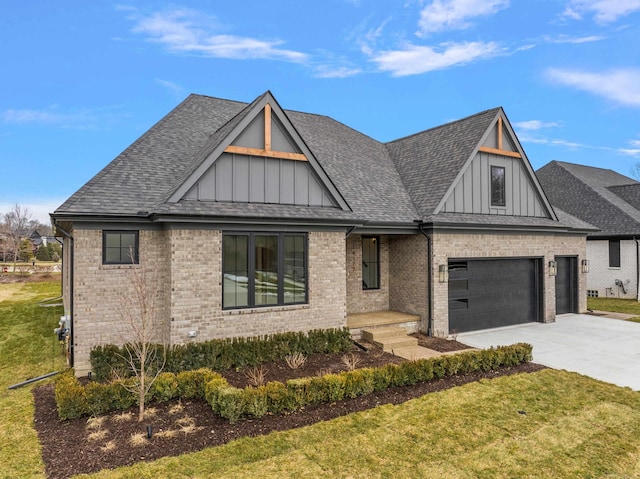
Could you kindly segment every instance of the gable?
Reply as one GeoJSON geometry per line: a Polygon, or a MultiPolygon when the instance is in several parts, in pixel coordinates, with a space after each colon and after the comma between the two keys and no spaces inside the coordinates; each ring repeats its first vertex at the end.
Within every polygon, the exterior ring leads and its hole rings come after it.
{"type": "Polygon", "coordinates": [[[211,151],[191,177],[177,191],[174,200],[217,201],[280,204],[348,209],[348,207],[291,124],[285,114],[268,92],[245,111],[245,118],[237,119],[237,126],[211,151]]]}
{"type": "Polygon", "coordinates": [[[529,164],[519,147],[519,144],[505,117],[500,113],[488,129],[479,145],[456,179],[442,203],[439,212],[499,215],[553,218],[553,214],[529,164]],[[492,170],[499,178],[492,181],[492,170]]]}

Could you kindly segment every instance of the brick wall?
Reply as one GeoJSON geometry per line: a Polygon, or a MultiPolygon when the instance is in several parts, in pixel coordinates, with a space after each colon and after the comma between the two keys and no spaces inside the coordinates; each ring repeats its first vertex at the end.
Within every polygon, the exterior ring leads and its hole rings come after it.
{"type": "Polygon", "coordinates": [[[354,234],[347,238],[346,245],[346,276],[347,298],[347,314],[387,310],[389,309],[389,240],[387,236],[380,236],[379,252],[380,256],[379,260],[380,274],[380,288],[364,290],[362,286],[362,235],[354,234]]]}
{"type": "Polygon", "coordinates": [[[167,338],[167,342],[174,344],[225,337],[261,335],[279,332],[344,327],[346,323],[345,245],[344,233],[312,232],[308,234],[308,278],[309,304],[230,311],[222,311],[222,293],[221,252],[222,233],[215,230],[172,229],[165,231],[140,231],[140,265],[102,265],[102,232],[94,230],[74,230],[75,245],[74,272],[74,348],[76,374],[83,375],[90,370],[89,351],[97,344],[121,344],[132,337],[123,318],[122,301],[135,291],[130,278],[143,272],[146,276],[147,284],[156,284],[159,295],[156,307],[159,323],[156,329],[158,339],[167,338]],[[190,331],[195,331],[197,337],[189,338],[190,331]]]}
{"type": "Polygon", "coordinates": [[[415,314],[421,316],[421,323],[420,330],[427,331],[428,309],[428,290],[427,241],[425,237],[420,235],[389,236],[390,245],[389,250],[389,278],[390,284],[389,305],[391,310],[415,314]]]}
{"type": "Polygon", "coordinates": [[[637,298],[637,252],[636,241],[630,240],[620,240],[620,267],[609,267],[609,240],[587,240],[587,257],[590,262],[590,271],[587,275],[587,290],[598,290],[598,297],[604,297],[637,298]],[[621,287],[615,284],[616,278],[623,283],[626,295],[621,287]]]}
{"type": "Polygon", "coordinates": [[[81,375],[90,370],[89,355],[91,348],[99,344],[119,344],[136,338],[130,323],[140,319],[139,308],[135,285],[145,281],[147,285],[143,289],[149,297],[155,297],[155,300],[148,300],[147,305],[152,303],[155,314],[155,340],[160,340],[168,335],[167,312],[168,284],[167,280],[168,274],[166,239],[164,232],[154,231],[140,231],[140,265],[102,265],[102,231],[74,229],[74,299],[73,324],[74,346],[74,364],[77,374],[81,375]]]}
{"type": "MultiPolygon", "coordinates": [[[[434,275],[434,331],[449,331],[448,322],[448,284],[438,282],[438,268],[440,264],[448,265],[448,258],[527,257],[541,257],[544,265],[543,282],[544,280],[543,319],[546,323],[555,321],[555,279],[548,275],[548,262],[554,260],[555,256],[578,256],[578,265],[586,256],[586,242],[583,236],[571,235],[558,235],[484,234],[462,234],[451,233],[434,235],[432,274],[434,275]]],[[[586,310],[586,275],[579,270],[578,275],[578,309],[581,313],[586,310]]]]}

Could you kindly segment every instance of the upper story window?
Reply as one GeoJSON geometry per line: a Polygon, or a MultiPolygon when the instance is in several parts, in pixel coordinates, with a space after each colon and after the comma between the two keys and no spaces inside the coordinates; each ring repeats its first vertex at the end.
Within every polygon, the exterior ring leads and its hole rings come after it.
{"type": "Polygon", "coordinates": [[[620,253],[620,240],[609,240],[609,267],[613,267],[617,268],[621,266],[620,253]]]}
{"type": "Polygon", "coordinates": [[[491,206],[506,206],[505,183],[505,167],[495,166],[491,165],[491,206]]]}
{"type": "Polygon", "coordinates": [[[362,237],[362,287],[364,290],[373,289],[379,289],[380,287],[379,247],[379,237],[362,237]]]}
{"type": "Polygon", "coordinates": [[[103,231],[103,264],[137,264],[139,261],[139,231],[103,231]]]}
{"type": "Polygon", "coordinates": [[[307,303],[307,234],[261,233],[234,233],[223,235],[223,309],[307,303]]]}

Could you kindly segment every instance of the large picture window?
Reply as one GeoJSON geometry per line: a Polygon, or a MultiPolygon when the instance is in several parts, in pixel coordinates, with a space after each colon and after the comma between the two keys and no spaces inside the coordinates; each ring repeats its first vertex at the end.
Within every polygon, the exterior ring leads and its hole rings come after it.
{"type": "Polygon", "coordinates": [[[232,233],[223,235],[223,309],[307,303],[307,238],[305,234],[265,233],[232,233]]]}
{"type": "Polygon", "coordinates": [[[491,166],[491,206],[506,206],[505,183],[505,168],[497,166],[491,166]]]}
{"type": "Polygon", "coordinates": [[[138,255],[139,245],[139,235],[138,231],[103,231],[103,264],[137,264],[139,261],[138,255]]]}
{"type": "Polygon", "coordinates": [[[362,237],[362,285],[363,289],[379,289],[380,287],[379,249],[379,237],[362,237]]]}

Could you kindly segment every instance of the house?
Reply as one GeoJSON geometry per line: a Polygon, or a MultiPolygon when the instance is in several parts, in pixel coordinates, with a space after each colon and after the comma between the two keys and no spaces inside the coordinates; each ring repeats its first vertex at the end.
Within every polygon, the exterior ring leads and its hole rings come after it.
{"type": "Polygon", "coordinates": [[[638,293],[640,223],[640,182],[611,170],[563,162],[553,161],[536,171],[545,192],[553,205],[599,228],[587,235],[587,256],[590,272],[587,278],[587,295],[594,297],[615,297],[640,299],[638,293]]]}
{"type": "Polygon", "coordinates": [[[51,214],[56,234],[64,239],[63,297],[72,323],[72,360],[78,375],[89,371],[89,351],[99,343],[121,343],[119,302],[127,290],[126,271],[144,269],[163,293],[156,307],[169,343],[347,326],[355,330],[389,322],[439,335],[532,321],[553,322],[557,313],[586,310],[585,276],[577,267],[586,256],[586,235],[593,227],[551,207],[502,108],[496,108],[388,143],[379,142],[329,117],[283,109],[268,91],[249,104],[193,94],[150,129],[51,214]]]}

